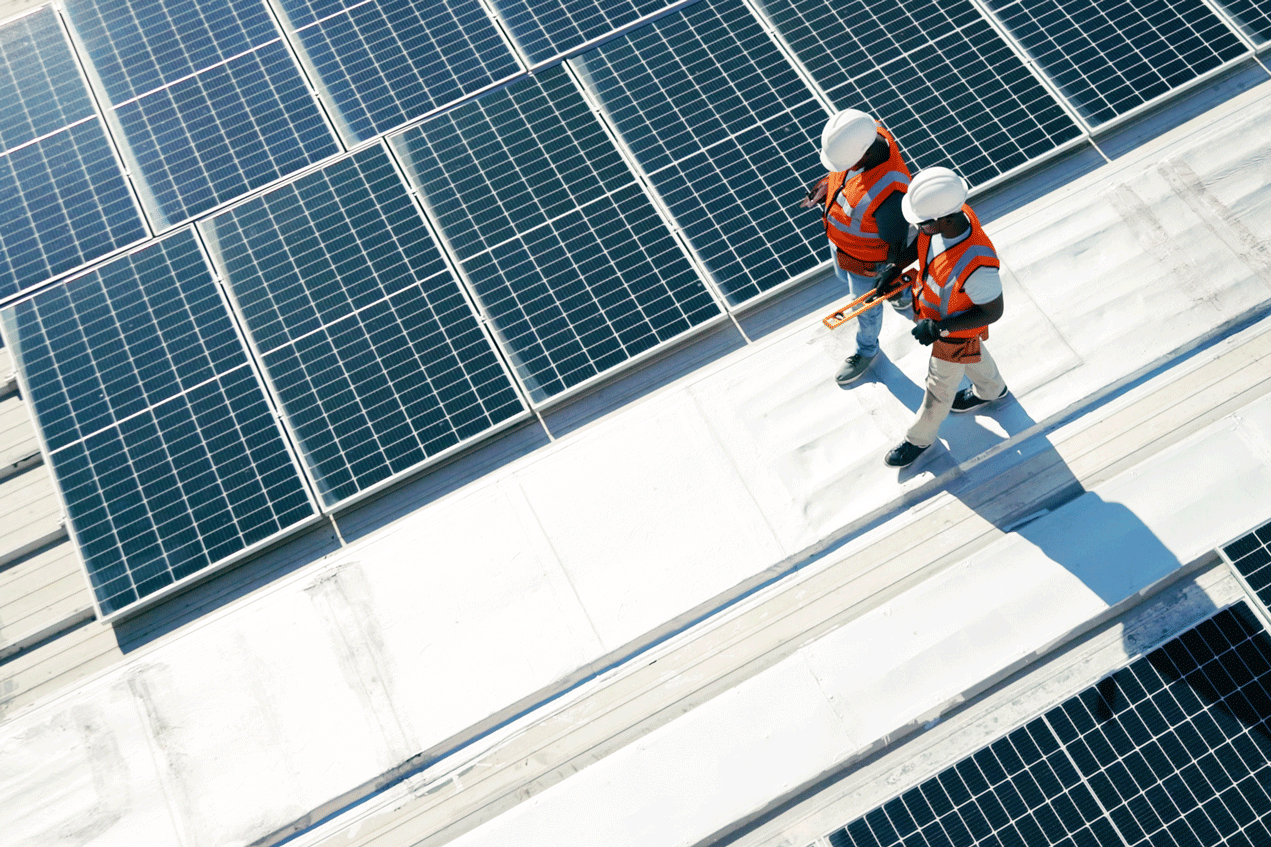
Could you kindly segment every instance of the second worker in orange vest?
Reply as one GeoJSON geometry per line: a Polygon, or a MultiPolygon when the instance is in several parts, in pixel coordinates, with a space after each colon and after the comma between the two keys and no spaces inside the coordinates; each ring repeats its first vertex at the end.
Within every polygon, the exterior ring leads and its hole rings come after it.
{"type": "MultiPolygon", "coordinates": [[[[804,208],[820,206],[837,277],[847,284],[853,296],[860,296],[875,287],[877,273],[885,264],[896,263],[910,231],[901,211],[901,200],[911,178],[894,137],[870,116],[856,109],[846,109],[831,117],[822,132],[821,162],[830,173],[814,184],[803,201],[804,208]]],[[[835,377],[840,386],[851,384],[863,376],[879,352],[878,340],[883,317],[881,308],[866,312],[857,318],[856,352],[844,362],[835,377]]],[[[903,311],[908,305],[907,300],[894,303],[896,308],[903,311]]]]}
{"type": "Polygon", "coordinates": [[[918,239],[901,255],[901,267],[918,259],[918,278],[913,282],[914,336],[921,344],[933,346],[922,405],[904,440],[886,455],[885,464],[894,467],[908,467],[935,442],[939,427],[949,412],[968,412],[1007,397],[1008,388],[988,350],[980,343],[988,337],[987,326],[1001,318],[1004,308],[997,252],[966,201],[968,190],[964,180],[948,168],[936,167],[922,170],[912,180],[902,205],[905,218],[918,226],[918,239]],[[958,391],[963,375],[969,376],[972,386],[958,391]]]}

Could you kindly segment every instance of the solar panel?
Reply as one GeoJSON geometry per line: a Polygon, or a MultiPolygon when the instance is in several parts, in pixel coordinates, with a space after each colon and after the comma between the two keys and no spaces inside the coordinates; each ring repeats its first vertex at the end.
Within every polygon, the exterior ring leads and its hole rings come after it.
{"type": "Polygon", "coordinates": [[[383,147],[376,144],[202,222],[208,244],[230,290],[320,494],[328,507],[345,500],[522,414],[525,409],[514,386],[383,147]]]}
{"type": "Polygon", "coordinates": [[[0,27],[0,197],[0,297],[6,297],[145,238],[147,234],[137,202],[128,186],[55,12],[45,8],[0,27]]]}
{"type": "Polygon", "coordinates": [[[797,206],[806,185],[820,170],[817,150],[826,112],[741,0],[705,0],[572,60],[600,101],[690,242],[730,302],[737,304],[816,267],[823,261],[825,237],[814,217],[797,206]]]}
{"type": "Polygon", "coordinates": [[[674,4],[673,0],[647,0],[643,3],[632,0],[525,0],[490,0],[492,5],[514,40],[532,64],[538,64],[569,52],[585,43],[607,35],[674,4]]]}
{"type": "Polygon", "coordinates": [[[1100,682],[830,835],[832,847],[905,845],[1093,845],[1262,845],[1271,843],[1271,740],[1271,639],[1246,604],[1239,602],[1100,682]]]}
{"type": "Polygon", "coordinates": [[[72,529],[101,611],[110,614],[173,583],[274,538],[316,513],[304,484],[191,230],[184,229],[4,311],[5,337],[22,377],[72,529]]]}
{"type": "Polygon", "coordinates": [[[1200,0],[1034,0],[1010,2],[986,0],[989,7],[1087,121],[1094,125],[1104,123],[1160,96],[1248,52],[1235,34],[1200,0]]]}
{"type": "Polygon", "coordinates": [[[1034,159],[1082,135],[1079,127],[968,0],[919,0],[903,4],[881,4],[858,0],[796,0],[790,3],[761,3],[765,13],[837,108],[860,108],[878,118],[897,138],[912,169],[940,165],[954,167],[975,186],[1034,159]]]}
{"type": "Polygon", "coordinates": [[[1232,564],[1253,590],[1263,605],[1271,608],[1271,523],[1270,522],[1225,546],[1222,551],[1227,560],[1232,564]]]}
{"type": "Polygon", "coordinates": [[[1261,0],[1215,0],[1215,4],[1226,12],[1243,32],[1261,49],[1271,42],[1271,7],[1261,0]]]}
{"type": "Polygon", "coordinates": [[[542,400],[561,393],[721,314],[721,310],[560,64],[430,120],[391,139],[534,400],[542,400]]]}
{"type": "Polygon", "coordinates": [[[522,71],[521,66],[482,5],[474,0],[448,0],[444,3],[415,3],[410,0],[381,0],[315,3],[310,0],[280,0],[280,8],[292,27],[333,114],[350,144],[372,137],[522,71]]]}
{"type": "Polygon", "coordinates": [[[152,219],[160,229],[173,225],[339,151],[334,134],[261,0],[177,0],[129,0],[104,4],[91,0],[67,0],[65,12],[88,57],[122,137],[125,153],[134,160],[146,187],[142,198],[152,219]]]}

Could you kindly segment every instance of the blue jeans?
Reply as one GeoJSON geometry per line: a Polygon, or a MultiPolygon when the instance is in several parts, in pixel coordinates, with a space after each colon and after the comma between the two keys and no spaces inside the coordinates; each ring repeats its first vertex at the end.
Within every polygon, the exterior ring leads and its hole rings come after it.
{"type": "MultiPolygon", "coordinates": [[[[883,308],[877,307],[866,312],[855,319],[857,324],[856,345],[856,353],[869,358],[876,356],[879,351],[878,341],[883,319],[883,308]]],[[[835,248],[831,244],[830,249],[834,271],[838,279],[846,283],[853,298],[858,297],[873,289],[875,285],[874,278],[852,273],[841,268],[834,256],[835,248]]]]}

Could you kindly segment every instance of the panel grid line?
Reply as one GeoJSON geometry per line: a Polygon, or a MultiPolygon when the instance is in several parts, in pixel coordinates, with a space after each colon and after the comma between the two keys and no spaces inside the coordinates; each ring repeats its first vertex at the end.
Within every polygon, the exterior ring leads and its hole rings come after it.
{"type": "Polygon", "coordinates": [[[285,425],[326,508],[332,509],[523,413],[521,401],[384,147],[375,145],[212,218],[202,226],[227,293],[262,366],[285,425]]]}
{"type": "Polygon", "coordinates": [[[107,616],[284,534],[317,513],[193,232],[187,229],[127,254],[4,311],[5,337],[13,352],[49,463],[100,612],[107,616]]]}
{"type": "Polygon", "coordinates": [[[1048,711],[1009,731],[828,835],[832,847],[916,847],[935,843],[963,845],[1064,845],[1225,845],[1246,847],[1267,843],[1271,799],[1263,785],[1271,768],[1271,638],[1247,604],[1239,603],[1216,614],[1048,711]]]}

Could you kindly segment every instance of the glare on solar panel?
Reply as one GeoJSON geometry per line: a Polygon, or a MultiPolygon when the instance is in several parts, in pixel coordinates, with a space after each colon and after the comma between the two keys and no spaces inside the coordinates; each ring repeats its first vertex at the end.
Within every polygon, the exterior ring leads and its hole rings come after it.
{"type": "Polygon", "coordinates": [[[422,217],[383,147],[376,144],[208,219],[200,225],[232,295],[325,505],[334,506],[521,415],[524,408],[511,380],[433,240],[422,217]]]}
{"type": "Polygon", "coordinates": [[[56,14],[47,8],[0,26],[0,192],[6,201],[0,205],[0,299],[138,241],[147,235],[139,208],[108,139],[56,14]]]}
{"type": "Polygon", "coordinates": [[[533,399],[544,401],[721,315],[720,308],[564,70],[558,65],[390,138],[533,399]]]}
{"type": "Polygon", "coordinates": [[[632,25],[641,19],[669,7],[682,4],[683,0],[608,0],[601,2],[593,0],[491,0],[491,4],[509,32],[531,64],[536,65],[565,54],[587,43],[632,25]]]}
{"type": "Polygon", "coordinates": [[[118,258],[81,277],[43,291],[3,312],[4,331],[66,508],[70,527],[102,613],[112,614],[187,577],[268,542],[317,513],[192,232],[187,229],[118,258]]]}
{"type": "Polygon", "coordinates": [[[1235,34],[1200,0],[1043,0],[1030,2],[986,0],[986,4],[1090,125],[1100,125],[1129,112],[1248,52],[1235,34]]]}
{"type": "Polygon", "coordinates": [[[740,0],[705,0],[570,60],[605,110],[728,300],[735,305],[817,267],[823,260],[824,235],[816,219],[797,207],[806,183],[821,170],[816,148],[827,113],[740,0]]]}
{"type": "Polygon", "coordinates": [[[142,198],[158,228],[169,227],[339,151],[335,135],[261,0],[221,0],[171,3],[141,0],[101,5],[93,0],[67,0],[66,15],[83,48],[122,138],[120,144],[147,186],[142,198]]]}
{"type": "Polygon", "coordinates": [[[323,3],[319,9],[306,0],[279,0],[280,9],[295,33],[295,39],[350,146],[522,72],[522,67],[480,3],[461,0],[424,4],[401,0],[323,3]]]}
{"type": "Polygon", "coordinates": [[[926,0],[898,5],[870,3],[863,0],[796,0],[791,3],[759,3],[775,27],[837,108],[859,108],[875,116],[895,135],[912,169],[937,165],[953,166],[975,186],[1023,165],[1081,136],[1082,130],[968,0],[926,0]]]}

